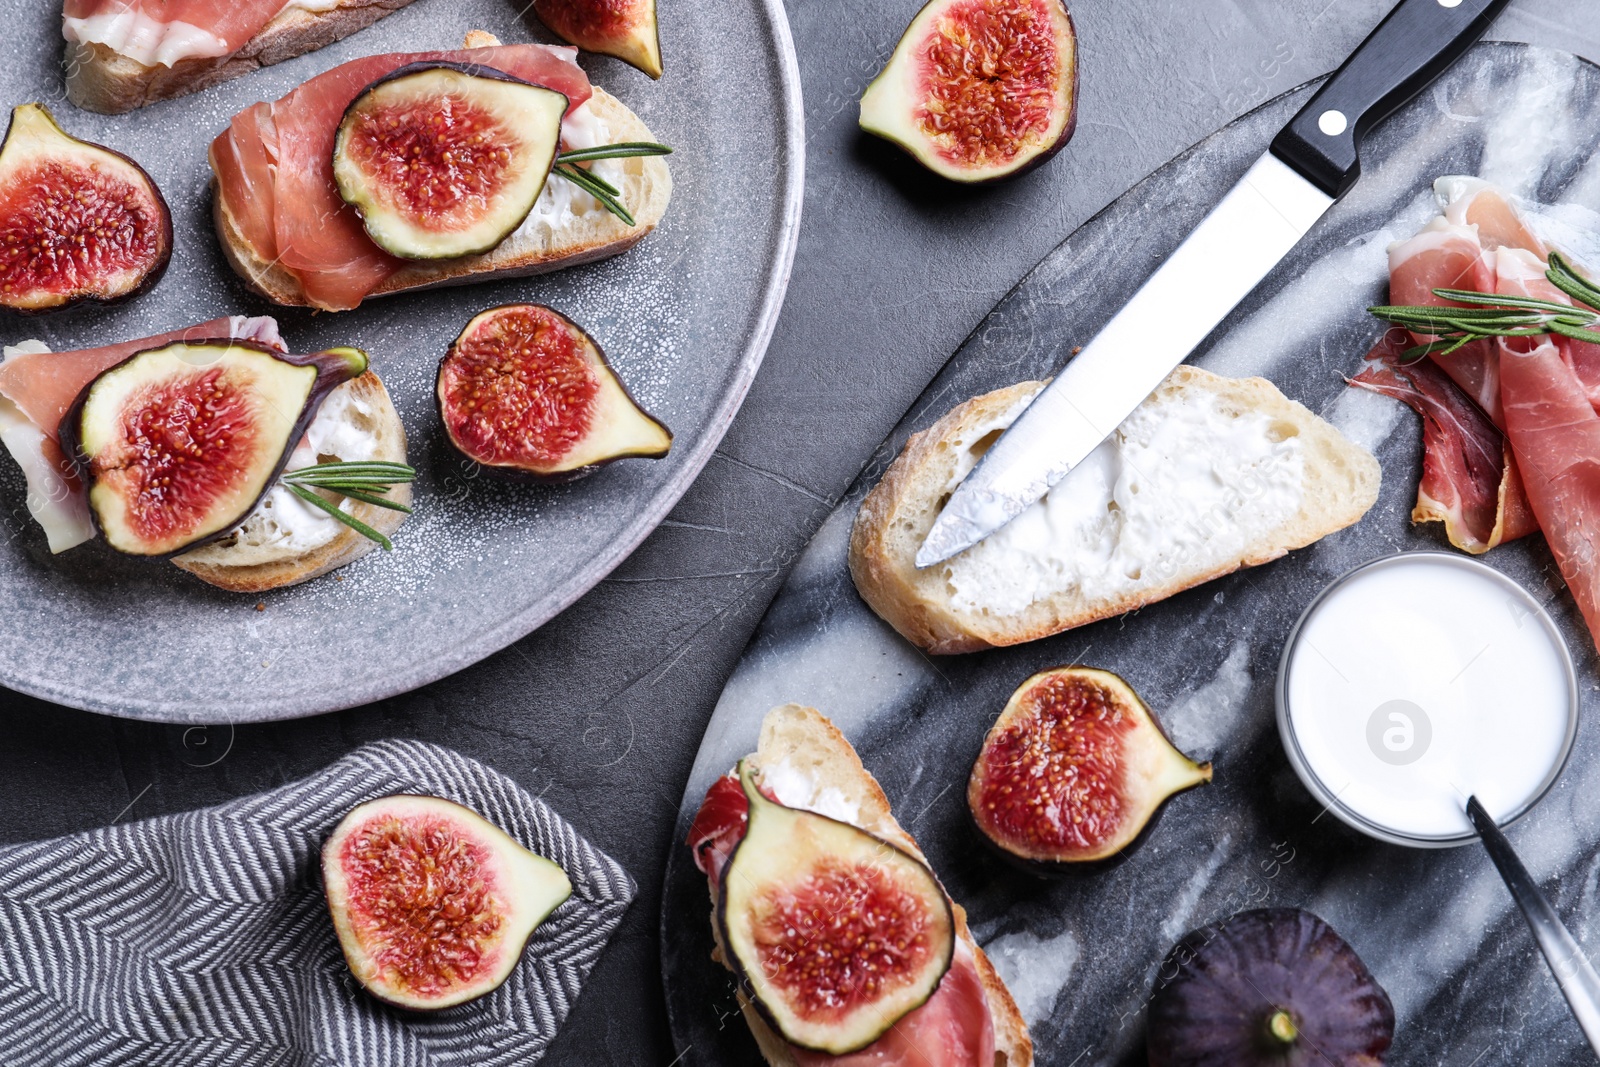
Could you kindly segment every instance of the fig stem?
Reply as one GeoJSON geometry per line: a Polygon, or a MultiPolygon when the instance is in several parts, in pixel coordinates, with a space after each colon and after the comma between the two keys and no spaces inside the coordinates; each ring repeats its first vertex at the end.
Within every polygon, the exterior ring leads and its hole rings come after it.
{"type": "Polygon", "coordinates": [[[1528,337],[1554,334],[1591,343],[1600,343],[1600,289],[1581,275],[1558,253],[1551,252],[1545,278],[1583,307],[1538,299],[1445,288],[1432,289],[1433,294],[1446,301],[1474,306],[1373,306],[1367,310],[1380,320],[1425,334],[1435,335],[1436,339],[1407,349],[1399,356],[1400,363],[1410,363],[1434,353],[1449,354],[1471,341],[1491,337],[1528,337]]]}
{"type": "Polygon", "coordinates": [[[622,142],[583,149],[576,149],[559,154],[556,159],[557,164],[566,164],[616,158],[665,155],[673,152],[672,148],[664,144],[649,142],[622,142]]]}
{"type": "Polygon", "coordinates": [[[1268,1019],[1268,1030],[1272,1037],[1286,1045],[1294,1044],[1298,1036],[1298,1029],[1288,1011],[1283,1009],[1276,1009],[1268,1019]]]}

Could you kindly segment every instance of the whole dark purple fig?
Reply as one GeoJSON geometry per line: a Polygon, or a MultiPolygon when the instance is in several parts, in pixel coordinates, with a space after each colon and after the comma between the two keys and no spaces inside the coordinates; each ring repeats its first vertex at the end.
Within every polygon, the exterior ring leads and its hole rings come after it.
{"type": "Polygon", "coordinates": [[[1394,1016],[1391,1000],[1349,945],[1325,921],[1301,909],[1264,909],[1242,912],[1221,923],[1193,931],[1180,940],[1163,963],[1149,1007],[1147,1045],[1149,1067],[1381,1067],[1393,1038],[1394,1016]]]}

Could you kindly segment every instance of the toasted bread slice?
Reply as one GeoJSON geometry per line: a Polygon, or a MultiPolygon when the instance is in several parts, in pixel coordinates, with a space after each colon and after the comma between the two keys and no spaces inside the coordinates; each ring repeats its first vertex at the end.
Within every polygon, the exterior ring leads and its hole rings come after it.
{"type": "MultiPolygon", "coordinates": [[[[828,718],[813,708],[791,703],[771,709],[763,720],[757,752],[751,758],[758,781],[765,766],[780,762],[812,781],[815,794],[833,789],[858,811],[854,824],[927,862],[913,838],[898,823],[880,786],[866,769],[853,747],[828,718]]],[[[952,901],[958,938],[972,951],[989,1006],[995,1032],[995,1067],[1031,1067],[1033,1051],[1026,1025],[1007,987],[971,934],[964,909],[952,901]]],[[[797,1067],[793,1050],[765,1021],[740,991],[741,1010],[765,1059],[773,1067],[797,1067]]],[[[718,940],[714,958],[723,963],[725,950],[713,918],[714,935],[718,940]]],[[[713,882],[712,897],[714,914],[717,894],[713,882]]]]}
{"type": "Polygon", "coordinates": [[[413,0],[340,0],[335,7],[321,13],[286,7],[240,50],[229,56],[182,59],[171,66],[143,64],[104,45],[67,41],[65,53],[66,89],[69,100],[80,108],[106,114],[120,114],[160,101],[190,94],[259,69],[325,47],[408,5],[413,0]]]}
{"type": "MultiPolygon", "coordinates": [[[[350,527],[329,522],[323,529],[337,526],[330,538],[308,546],[297,545],[264,501],[239,528],[221,540],[201,546],[173,559],[174,564],[214,586],[233,592],[255,593],[300,583],[346,565],[379,546],[350,527]]],[[[326,447],[343,448],[363,454],[319,454],[317,460],[405,462],[407,436],[387,391],[375,373],[370,371],[330,392],[316,418],[333,422],[313,423],[310,433],[326,447]],[[344,442],[360,442],[362,447],[352,448],[344,442]]],[[[405,521],[406,513],[351,500],[343,505],[353,516],[388,537],[405,521]]],[[[410,485],[398,485],[388,493],[388,498],[404,506],[411,502],[410,485]]],[[[342,499],[326,493],[330,501],[342,499]]]]}
{"type": "MultiPolygon", "coordinates": [[[[1266,562],[1356,522],[1376,500],[1380,479],[1378,461],[1306,408],[1286,398],[1265,378],[1229,379],[1188,365],[1177,368],[1130,419],[1146,414],[1172,415],[1185,405],[1204,404],[1224,422],[1266,435],[1264,446],[1295,439],[1301,473],[1297,503],[1284,506],[1283,485],[1264,476],[1235,490],[1238,497],[1201,515],[1175,511],[1166,532],[1185,547],[1094,590],[1076,584],[1024,586],[1041,572],[1030,563],[1008,569],[997,564],[997,552],[1015,552],[1015,541],[1000,549],[986,541],[944,563],[919,570],[914,557],[953,487],[1045,384],[1029,381],[968,400],[913,437],[860,507],[852,533],[848,562],[856,587],[869,606],[911,642],[932,653],[957,653],[1030,641],[1138,608],[1241,568],[1266,562]],[[1004,609],[978,604],[970,592],[958,593],[957,579],[980,573],[1007,589],[994,601],[1020,605],[1004,609]]],[[[1106,500],[1111,523],[1130,513],[1121,501],[1106,500]]],[[[1215,447],[1223,451],[1240,438],[1219,432],[1215,447]]],[[[1162,536],[1160,521],[1146,526],[1143,536],[1162,536]]],[[[1144,470],[1145,492],[1161,482],[1144,470]]],[[[1220,451],[1215,469],[1225,469],[1231,461],[1220,451]]],[[[1242,464],[1240,478],[1254,477],[1242,464]]]]}
{"type": "MultiPolygon", "coordinates": [[[[673,189],[670,172],[662,157],[636,157],[613,161],[621,177],[609,179],[621,190],[620,200],[636,220],[631,227],[596,203],[582,214],[568,216],[561,226],[525,225],[488,253],[455,259],[416,262],[387,279],[368,297],[486,280],[484,276],[517,277],[538,274],[603,259],[627,250],[654,229],[664,215],[673,189]]],[[[284,267],[259,255],[243,238],[234,218],[216,191],[213,178],[213,216],[221,246],[230,264],[251,289],[279,305],[306,306],[310,305],[297,278],[284,267]]],[[[642,120],[617,99],[596,86],[587,106],[608,131],[607,143],[657,140],[642,120]]],[[[467,47],[482,47],[499,43],[492,35],[469,34],[467,47]]]]}

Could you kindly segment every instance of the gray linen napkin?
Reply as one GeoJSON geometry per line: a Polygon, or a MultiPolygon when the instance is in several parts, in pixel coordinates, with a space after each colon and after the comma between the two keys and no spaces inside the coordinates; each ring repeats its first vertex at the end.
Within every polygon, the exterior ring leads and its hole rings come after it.
{"type": "Polygon", "coordinates": [[[308,779],[216,807],[127,824],[42,842],[0,848],[0,1064],[273,1067],[466,1067],[531,1064],[545,1052],[636,888],[618,863],[589,844],[555,812],[509,779],[452,751],[416,741],[386,741],[364,746],[308,779]],[[394,1012],[364,994],[349,975],[326,912],[318,871],[319,845],[346,811],[363,800],[398,792],[427,793],[455,800],[483,814],[533,851],[559,862],[573,882],[574,893],[534,934],[521,963],[503,987],[473,1003],[430,1016],[394,1012]]]}

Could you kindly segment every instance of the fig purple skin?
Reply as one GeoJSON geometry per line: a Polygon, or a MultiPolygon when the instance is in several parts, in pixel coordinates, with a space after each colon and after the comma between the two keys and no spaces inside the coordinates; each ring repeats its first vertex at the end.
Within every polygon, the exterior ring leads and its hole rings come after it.
{"type": "Polygon", "coordinates": [[[1323,919],[1297,908],[1251,910],[1185,935],[1162,963],[1148,1010],[1147,1050],[1149,1067],[1381,1067],[1392,1042],[1395,1019],[1391,1000],[1351,947],[1323,919]]]}

